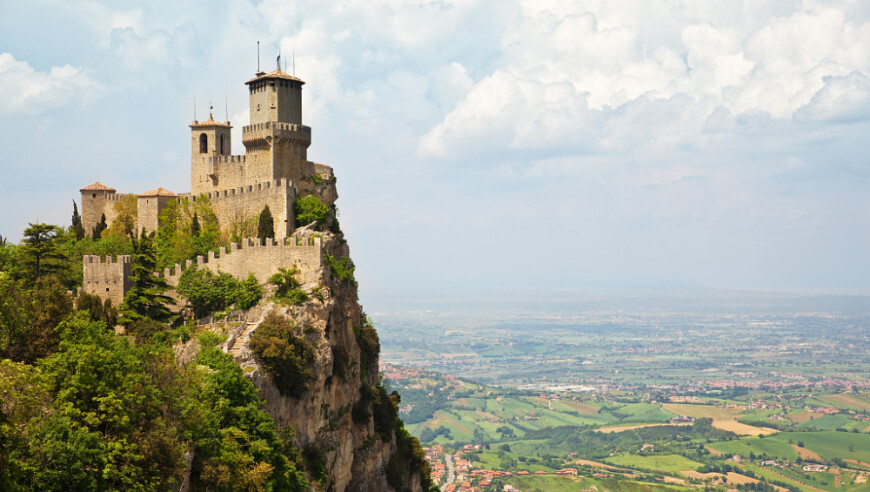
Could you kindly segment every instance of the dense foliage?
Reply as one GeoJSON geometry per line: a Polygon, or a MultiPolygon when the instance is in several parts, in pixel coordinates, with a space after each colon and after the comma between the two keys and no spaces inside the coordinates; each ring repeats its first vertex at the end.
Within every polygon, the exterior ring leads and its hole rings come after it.
{"type": "Polygon", "coordinates": [[[328,253],[324,257],[326,262],[329,266],[333,274],[339,281],[343,282],[347,281],[351,283],[355,283],[354,274],[355,267],[349,257],[336,258],[328,253]]]}
{"type": "Polygon", "coordinates": [[[214,273],[209,270],[201,270],[194,267],[184,271],[180,278],[176,291],[188,299],[197,317],[203,317],[214,312],[226,310],[234,306],[240,309],[248,309],[256,305],[262,295],[262,291],[255,277],[251,274],[246,281],[240,282],[227,273],[214,273]]]}
{"type": "Polygon", "coordinates": [[[275,375],[275,383],[282,395],[299,398],[307,389],[311,374],[311,366],[314,361],[314,346],[302,337],[296,335],[298,328],[285,317],[274,312],[270,312],[250,337],[249,346],[260,364],[275,375]]]}
{"type": "Polygon", "coordinates": [[[186,467],[185,453],[193,452],[191,483],[193,490],[264,490],[268,488],[284,490],[308,490],[304,475],[288,460],[285,451],[289,442],[277,435],[270,417],[262,410],[257,391],[230,356],[211,345],[215,337],[206,337],[196,364],[178,366],[170,347],[156,344],[131,345],[123,338],[117,337],[100,322],[91,321],[85,312],[64,322],[58,328],[60,342],[57,351],[33,365],[3,360],[0,368],[0,490],[115,490],[127,487],[142,490],[178,489],[186,467]]]}
{"type": "Polygon", "coordinates": [[[221,244],[220,230],[216,216],[212,209],[208,196],[200,195],[195,201],[184,199],[177,201],[170,201],[161,212],[159,219],[160,226],[156,235],[156,249],[158,253],[158,267],[163,268],[171,267],[177,264],[183,264],[185,260],[194,258],[199,255],[207,255],[209,251],[217,249],[221,244]],[[197,227],[193,225],[195,216],[197,227]]]}

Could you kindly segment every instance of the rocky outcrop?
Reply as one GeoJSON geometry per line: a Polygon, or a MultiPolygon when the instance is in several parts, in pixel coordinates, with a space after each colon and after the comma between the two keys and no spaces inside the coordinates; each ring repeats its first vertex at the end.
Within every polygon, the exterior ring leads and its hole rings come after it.
{"type": "MultiPolygon", "coordinates": [[[[326,476],[314,485],[313,490],[355,491],[378,491],[393,490],[388,486],[387,469],[399,448],[395,433],[385,434],[376,430],[373,416],[360,411],[362,390],[377,386],[377,357],[364,357],[367,367],[361,367],[361,352],[356,333],[366,323],[358,301],[356,283],[351,279],[340,280],[328,264],[319,265],[319,281],[301,285],[309,294],[309,300],[298,306],[264,303],[249,312],[244,322],[230,333],[224,349],[232,354],[258,389],[265,403],[265,409],[274,419],[279,429],[292,428],[295,445],[307,455],[321,456],[325,463],[326,476]],[[307,388],[299,395],[282,394],[275,380],[276,376],[260,365],[249,346],[250,338],[264,318],[273,312],[285,317],[295,326],[296,336],[302,337],[314,347],[314,359],[307,388]]],[[[301,230],[295,234],[302,236],[316,234],[321,236],[325,254],[337,259],[349,257],[348,246],[339,234],[301,230]]],[[[404,472],[399,490],[422,491],[420,472],[404,472]]]]}

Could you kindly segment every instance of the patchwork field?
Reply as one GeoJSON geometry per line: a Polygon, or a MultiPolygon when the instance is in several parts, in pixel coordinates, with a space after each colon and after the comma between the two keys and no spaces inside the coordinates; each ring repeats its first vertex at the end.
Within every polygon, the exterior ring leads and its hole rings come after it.
{"type": "Polygon", "coordinates": [[[737,422],[736,418],[742,409],[738,408],[732,409],[726,409],[710,405],[674,404],[663,404],[663,408],[669,412],[679,415],[683,415],[698,418],[711,418],[713,421],[712,425],[717,428],[729,431],[739,435],[757,435],[761,434],[765,435],[774,434],[780,431],[775,429],[764,427],[757,427],[737,422]]]}

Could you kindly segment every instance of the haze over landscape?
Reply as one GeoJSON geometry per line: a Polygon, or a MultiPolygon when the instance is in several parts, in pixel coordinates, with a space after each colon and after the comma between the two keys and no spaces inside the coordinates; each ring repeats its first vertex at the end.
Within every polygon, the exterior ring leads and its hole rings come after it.
{"type": "Polygon", "coordinates": [[[866,293],[870,285],[870,179],[867,157],[870,152],[870,4],[857,1],[616,1],[246,2],[67,2],[38,0],[0,4],[0,207],[0,232],[16,241],[28,222],[67,223],[78,188],[98,180],[122,190],[188,189],[188,126],[196,97],[199,120],[206,117],[210,100],[221,119],[227,111],[237,134],[247,121],[247,97],[241,83],[256,71],[256,42],[261,41],[261,65],[271,71],[278,49],[304,81],[304,119],[315,130],[310,156],[334,166],[340,175],[342,223],[352,245],[363,302],[372,304],[410,297],[523,293],[585,287],[698,287],[866,293]]]}

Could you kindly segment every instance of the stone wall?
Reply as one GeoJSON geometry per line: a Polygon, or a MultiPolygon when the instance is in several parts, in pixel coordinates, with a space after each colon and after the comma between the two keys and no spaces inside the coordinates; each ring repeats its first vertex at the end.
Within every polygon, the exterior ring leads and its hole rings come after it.
{"type": "Polygon", "coordinates": [[[257,239],[247,239],[240,244],[232,243],[230,249],[221,247],[217,252],[213,251],[206,256],[198,256],[196,260],[188,260],[184,266],[176,264],[174,268],[166,268],[162,275],[170,285],[176,286],[184,270],[193,267],[209,269],[213,272],[225,272],[240,280],[246,279],[249,274],[254,274],[260,284],[265,284],[280,267],[295,268],[300,271],[295,277],[302,283],[321,283],[323,267],[322,262],[322,242],[320,237],[301,238],[291,237],[276,241],[269,241],[263,246],[257,239]]]}
{"type": "MultiPolygon", "coordinates": [[[[206,193],[220,224],[222,231],[229,231],[235,220],[258,216],[262,211],[265,205],[269,205],[274,221],[275,237],[282,238],[292,233],[295,227],[295,218],[293,210],[296,195],[293,183],[288,181],[280,180],[261,182],[245,186],[206,193]]],[[[192,196],[193,201],[198,197],[192,196]]]]}
{"type": "Polygon", "coordinates": [[[104,262],[101,256],[95,255],[85,255],[83,259],[83,291],[90,294],[95,294],[104,300],[109,299],[116,308],[123,302],[124,297],[131,286],[131,255],[122,255],[113,259],[110,255],[104,262]]]}

